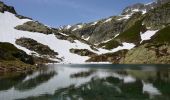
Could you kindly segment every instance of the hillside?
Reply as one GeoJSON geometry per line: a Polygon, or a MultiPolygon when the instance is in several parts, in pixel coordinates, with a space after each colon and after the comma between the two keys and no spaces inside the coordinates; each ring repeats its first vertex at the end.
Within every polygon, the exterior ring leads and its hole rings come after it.
{"type": "MultiPolygon", "coordinates": [[[[68,25],[58,28],[50,27],[32,19],[18,14],[13,7],[7,5],[0,1],[0,40],[1,44],[9,43],[14,46],[19,50],[23,51],[34,58],[35,63],[41,58],[45,63],[50,62],[54,62],[66,64],[70,64],[97,63],[101,62],[106,63],[127,64],[136,63],[145,64],[143,63],[152,64],[166,64],[170,63],[170,40],[169,42],[170,34],[170,4],[169,0],[158,0],[157,2],[153,2],[148,4],[135,4],[131,6],[127,7],[123,10],[121,15],[114,16],[89,23],[82,23],[74,25],[68,25]]],[[[0,49],[7,49],[9,48],[3,47],[0,49]]]]}

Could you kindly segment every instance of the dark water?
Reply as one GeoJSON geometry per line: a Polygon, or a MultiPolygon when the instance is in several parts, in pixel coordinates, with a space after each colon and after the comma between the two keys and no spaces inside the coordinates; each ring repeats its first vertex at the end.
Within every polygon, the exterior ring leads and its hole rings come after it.
{"type": "Polygon", "coordinates": [[[17,75],[6,75],[0,76],[0,100],[170,100],[170,65],[104,65],[50,65],[36,72],[27,74],[17,75]]]}

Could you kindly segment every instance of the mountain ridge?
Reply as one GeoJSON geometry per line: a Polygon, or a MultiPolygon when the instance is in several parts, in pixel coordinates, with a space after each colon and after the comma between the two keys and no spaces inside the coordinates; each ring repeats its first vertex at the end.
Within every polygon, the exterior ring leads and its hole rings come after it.
{"type": "Polygon", "coordinates": [[[38,57],[45,58],[45,62],[49,61],[47,59],[54,61],[65,64],[70,63],[80,64],[81,63],[96,63],[100,62],[119,63],[124,63],[122,64],[131,63],[145,63],[149,64],[154,63],[170,63],[170,50],[169,52],[170,43],[168,39],[170,38],[169,34],[170,12],[170,4],[169,0],[158,0],[155,4],[155,2],[148,4],[135,4],[131,6],[125,8],[121,15],[117,16],[114,16],[104,19],[89,23],[81,23],[71,26],[64,26],[59,28],[55,28],[49,27],[41,23],[30,18],[18,15],[13,7],[5,5],[4,3],[0,2],[0,34],[1,32],[0,42],[7,42],[12,44],[18,48],[24,51],[28,54],[33,56],[36,58],[38,57]],[[141,52],[145,52],[150,60],[145,60],[145,55],[140,54],[141,52]]]}

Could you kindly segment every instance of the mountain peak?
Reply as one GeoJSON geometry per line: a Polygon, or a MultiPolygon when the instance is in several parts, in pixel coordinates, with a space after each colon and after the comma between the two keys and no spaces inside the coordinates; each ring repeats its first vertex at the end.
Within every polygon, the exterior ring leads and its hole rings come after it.
{"type": "Polygon", "coordinates": [[[127,7],[123,10],[122,15],[131,14],[135,12],[139,12],[139,11],[143,12],[147,12],[152,9],[159,6],[168,2],[170,2],[170,0],[156,0],[153,2],[151,2],[147,4],[139,3],[134,4],[127,7]]]}

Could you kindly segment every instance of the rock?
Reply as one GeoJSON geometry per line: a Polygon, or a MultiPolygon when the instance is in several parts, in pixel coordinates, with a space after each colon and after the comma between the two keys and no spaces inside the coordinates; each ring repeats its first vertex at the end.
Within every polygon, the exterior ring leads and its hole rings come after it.
{"type": "Polygon", "coordinates": [[[5,5],[4,3],[0,1],[0,12],[4,13],[6,11],[11,12],[9,13],[17,14],[14,8],[15,7],[5,5]]]}
{"type": "Polygon", "coordinates": [[[58,53],[53,50],[52,50],[46,45],[42,45],[44,44],[39,43],[36,41],[32,39],[28,38],[21,38],[16,40],[16,44],[17,44],[28,49],[32,51],[34,51],[40,54],[41,55],[48,56],[53,58],[57,57],[55,56],[58,55],[58,53]]]}
{"type": "Polygon", "coordinates": [[[86,61],[87,62],[108,62],[116,64],[119,64],[122,57],[123,59],[128,50],[122,50],[114,53],[110,53],[98,55],[93,56],[86,61]]]}
{"type": "Polygon", "coordinates": [[[128,52],[125,57],[121,62],[123,64],[170,64],[170,45],[168,44],[163,44],[159,46],[157,45],[143,44],[145,45],[142,45],[129,51],[128,52]]]}
{"type": "Polygon", "coordinates": [[[4,43],[0,42],[0,60],[10,61],[11,60],[16,60],[17,59],[27,64],[32,64],[33,66],[34,62],[33,58],[29,55],[28,55],[23,51],[18,49],[12,44],[8,43],[4,43]]]}
{"type": "Polygon", "coordinates": [[[87,56],[91,57],[96,55],[96,53],[94,53],[87,49],[70,49],[70,52],[76,54],[80,55],[81,56],[87,56]]]}
{"type": "Polygon", "coordinates": [[[8,43],[0,42],[0,71],[1,73],[8,72],[20,72],[22,73],[32,71],[36,69],[38,69],[38,67],[36,66],[34,66],[34,62],[35,64],[33,57],[29,55],[28,55],[23,51],[18,49],[12,44],[8,43]]]}
{"type": "Polygon", "coordinates": [[[20,19],[28,19],[33,20],[33,19],[28,17],[16,14],[16,18],[17,17],[20,19]]]}
{"type": "Polygon", "coordinates": [[[22,25],[16,26],[15,29],[20,30],[32,32],[37,32],[47,34],[52,34],[52,30],[48,27],[38,22],[30,21],[27,22],[22,25]]]}
{"type": "Polygon", "coordinates": [[[74,43],[74,39],[71,37],[69,37],[66,39],[72,43],[74,43]]]}
{"type": "Polygon", "coordinates": [[[146,15],[145,20],[144,18],[143,24],[145,24],[147,28],[148,27],[150,28],[148,29],[154,30],[158,30],[163,28],[170,23],[170,2],[165,4],[164,4],[154,9],[149,11],[146,15]]]}

